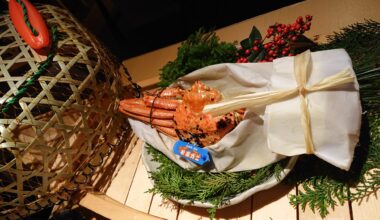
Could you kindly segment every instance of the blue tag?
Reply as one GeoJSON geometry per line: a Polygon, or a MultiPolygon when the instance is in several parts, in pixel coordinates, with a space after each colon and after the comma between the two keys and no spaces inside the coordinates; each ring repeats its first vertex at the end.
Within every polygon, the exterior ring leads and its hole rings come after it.
{"type": "Polygon", "coordinates": [[[174,153],[180,156],[197,164],[202,165],[209,161],[210,161],[209,155],[207,150],[203,148],[198,147],[190,143],[179,140],[175,144],[173,148],[174,153]]]}

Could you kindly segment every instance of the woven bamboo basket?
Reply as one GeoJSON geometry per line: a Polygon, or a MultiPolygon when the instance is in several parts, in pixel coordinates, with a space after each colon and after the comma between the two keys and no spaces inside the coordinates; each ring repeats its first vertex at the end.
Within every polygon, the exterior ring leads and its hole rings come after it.
{"type": "MultiPolygon", "coordinates": [[[[120,143],[127,140],[131,131],[125,121],[117,113],[118,102],[122,89],[128,89],[122,93],[133,95],[129,85],[122,86],[117,64],[101,45],[84,30],[66,11],[56,7],[46,5],[37,7],[49,27],[56,26],[59,34],[56,53],[52,63],[42,74],[34,84],[28,88],[24,96],[11,106],[9,112],[0,114],[0,218],[20,218],[63,201],[70,201],[74,193],[87,189],[93,182],[97,167],[102,165],[105,157],[117,149],[120,143]]],[[[21,85],[27,81],[38,68],[38,60],[32,50],[20,37],[13,26],[9,17],[6,13],[0,17],[0,102],[2,106],[16,94],[21,85]]]]}

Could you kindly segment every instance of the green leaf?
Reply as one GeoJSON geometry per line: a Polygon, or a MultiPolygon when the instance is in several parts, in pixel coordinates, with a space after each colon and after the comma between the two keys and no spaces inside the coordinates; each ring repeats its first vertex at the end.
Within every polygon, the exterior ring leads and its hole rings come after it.
{"type": "Polygon", "coordinates": [[[254,62],[253,61],[255,58],[257,54],[255,53],[251,53],[251,54],[248,58],[249,63],[250,62],[254,62]]]}
{"type": "Polygon", "coordinates": [[[265,57],[265,51],[267,50],[263,49],[262,49],[253,61],[253,62],[257,62],[261,60],[265,57]]]}
{"type": "Polygon", "coordinates": [[[259,53],[258,51],[252,51],[252,52],[248,58],[249,63],[250,62],[253,62],[259,53]]]}
{"type": "Polygon", "coordinates": [[[298,37],[297,41],[289,43],[292,50],[297,50],[297,53],[300,53],[308,49],[314,50],[313,49],[317,46],[317,44],[305,36],[303,35],[302,35],[298,37]]]}
{"type": "Polygon", "coordinates": [[[261,34],[258,29],[254,26],[253,25],[249,38],[252,42],[255,40],[261,40],[262,38],[261,34]]]}
{"type": "Polygon", "coordinates": [[[252,41],[248,38],[243,40],[240,42],[240,43],[243,49],[248,49],[252,47],[252,41]]]}

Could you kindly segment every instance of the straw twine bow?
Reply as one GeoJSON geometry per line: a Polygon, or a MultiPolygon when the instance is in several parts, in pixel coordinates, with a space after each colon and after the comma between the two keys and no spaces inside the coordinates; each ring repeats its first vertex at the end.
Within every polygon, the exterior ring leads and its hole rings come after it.
{"type": "Polygon", "coordinates": [[[297,88],[283,90],[263,92],[241,95],[218,103],[206,105],[203,110],[204,113],[208,113],[214,115],[220,115],[242,108],[253,106],[267,105],[273,103],[286,99],[289,99],[297,95],[300,97],[301,111],[301,121],[304,133],[306,148],[306,154],[314,154],[314,147],[312,137],[310,119],[310,113],[308,109],[306,96],[308,93],[330,89],[345,84],[353,82],[355,78],[349,68],[341,71],[331,76],[325,78],[310,87],[306,85],[308,79],[311,72],[311,52],[308,50],[296,56],[294,60],[294,74],[297,84],[297,88]]]}

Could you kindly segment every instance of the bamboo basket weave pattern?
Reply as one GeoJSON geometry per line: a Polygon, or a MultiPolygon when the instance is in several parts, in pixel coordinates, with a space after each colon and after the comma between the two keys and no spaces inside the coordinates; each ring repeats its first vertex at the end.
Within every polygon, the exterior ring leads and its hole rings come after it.
{"type": "MultiPolygon", "coordinates": [[[[11,107],[9,112],[0,114],[0,218],[7,216],[25,216],[58,202],[63,199],[68,199],[70,192],[68,188],[85,180],[77,180],[86,164],[90,164],[93,157],[102,155],[100,151],[105,151],[104,147],[116,138],[125,125],[117,113],[118,101],[120,90],[118,70],[118,66],[95,40],[71,18],[67,12],[56,7],[46,5],[38,7],[49,27],[56,26],[59,34],[56,53],[52,63],[42,74],[34,84],[28,88],[24,96],[11,107]]],[[[13,26],[7,14],[0,17],[0,101],[1,107],[18,92],[20,87],[31,77],[38,67],[38,63],[30,48],[20,37],[13,26]]]]}

